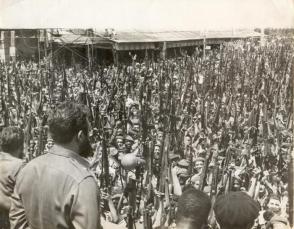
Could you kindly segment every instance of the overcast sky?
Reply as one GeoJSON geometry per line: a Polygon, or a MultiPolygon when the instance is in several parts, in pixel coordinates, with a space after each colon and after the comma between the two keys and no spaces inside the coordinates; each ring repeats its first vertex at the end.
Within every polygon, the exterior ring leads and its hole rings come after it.
{"type": "Polygon", "coordinates": [[[217,29],[249,28],[260,27],[294,27],[294,0],[102,0],[0,0],[0,27],[19,28],[59,28],[63,27],[72,28],[95,28],[102,29],[108,27],[114,28],[118,30],[135,29],[140,30],[184,30],[217,29]]]}

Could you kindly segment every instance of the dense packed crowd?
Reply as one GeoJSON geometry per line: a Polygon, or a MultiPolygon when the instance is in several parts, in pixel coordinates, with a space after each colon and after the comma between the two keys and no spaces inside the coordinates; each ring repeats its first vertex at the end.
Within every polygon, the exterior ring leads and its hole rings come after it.
{"type": "MultiPolygon", "coordinates": [[[[195,189],[207,193],[213,206],[218,196],[232,192],[245,192],[259,204],[259,215],[255,221],[254,228],[264,228],[276,222],[282,223],[285,227],[291,222],[291,186],[289,182],[292,142],[293,77],[294,72],[293,53],[293,40],[286,38],[271,37],[262,42],[251,40],[232,42],[220,45],[219,49],[206,50],[205,57],[197,47],[193,55],[183,55],[177,58],[162,60],[155,63],[147,59],[141,63],[137,63],[135,54],[131,65],[94,66],[90,69],[78,67],[50,66],[46,63],[20,62],[2,63],[0,67],[1,83],[0,127],[17,126],[24,130],[24,160],[29,161],[49,151],[55,143],[49,133],[47,119],[49,111],[65,101],[73,101],[86,105],[89,113],[89,137],[94,154],[87,158],[96,177],[100,192],[101,224],[129,228],[137,227],[154,228],[166,226],[175,227],[178,202],[185,190],[195,189]]],[[[214,210],[209,212],[207,223],[212,228],[219,227],[220,221],[216,224],[215,215],[222,209],[217,201],[214,210]]],[[[249,217],[247,213],[238,212],[239,216],[249,217]]],[[[239,221],[232,213],[231,220],[239,221]]]]}

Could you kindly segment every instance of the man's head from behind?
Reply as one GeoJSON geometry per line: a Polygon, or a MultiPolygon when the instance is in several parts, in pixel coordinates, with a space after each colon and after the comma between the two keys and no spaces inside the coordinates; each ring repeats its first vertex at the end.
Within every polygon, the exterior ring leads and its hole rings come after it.
{"type": "Polygon", "coordinates": [[[0,142],[1,150],[12,155],[13,156],[20,158],[22,158],[23,154],[23,150],[24,136],[23,132],[20,128],[16,127],[6,127],[1,131],[0,136],[0,142]]]}
{"type": "Polygon", "coordinates": [[[193,187],[189,187],[189,188],[185,190],[179,200],[178,204],[178,208],[177,212],[176,219],[177,228],[183,228],[187,229],[198,228],[200,229],[202,226],[206,224],[208,216],[211,206],[211,202],[209,198],[206,194],[201,191],[197,190],[193,187]]]}
{"type": "Polygon", "coordinates": [[[59,145],[68,146],[83,157],[92,156],[92,150],[91,145],[89,141],[88,134],[90,126],[88,119],[88,109],[85,105],[79,104],[72,102],[64,102],[51,111],[49,117],[48,116],[49,131],[54,142],[59,145]]]}
{"type": "Polygon", "coordinates": [[[257,202],[252,199],[247,193],[243,192],[231,192],[227,194],[219,196],[216,201],[214,205],[214,210],[216,219],[219,224],[221,229],[250,229],[254,224],[255,219],[258,217],[259,213],[260,207],[257,202]]]}

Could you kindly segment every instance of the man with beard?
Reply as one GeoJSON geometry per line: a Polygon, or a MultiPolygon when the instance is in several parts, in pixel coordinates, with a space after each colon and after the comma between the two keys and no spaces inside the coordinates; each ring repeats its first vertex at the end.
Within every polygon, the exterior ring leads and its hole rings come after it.
{"type": "Polygon", "coordinates": [[[33,229],[41,228],[45,229],[64,228],[74,228],[97,229],[98,225],[98,192],[96,182],[89,169],[89,164],[85,158],[92,155],[91,146],[88,138],[89,126],[87,109],[84,105],[76,104],[72,102],[66,102],[61,104],[54,110],[50,114],[48,118],[49,130],[51,136],[55,143],[48,153],[37,158],[29,162],[18,175],[14,192],[12,196],[12,205],[10,211],[10,216],[11,228],[29,228],[33,229]]]}

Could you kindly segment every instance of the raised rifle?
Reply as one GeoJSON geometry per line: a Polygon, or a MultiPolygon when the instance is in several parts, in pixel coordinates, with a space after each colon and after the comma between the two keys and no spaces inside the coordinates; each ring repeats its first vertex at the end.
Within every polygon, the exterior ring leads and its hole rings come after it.
{"type": "Polygon", "coordinates": [[[213,152],[210,149],[206,157],[203,169],[201,173],[200,179],[199,190],[203,191],[206,184],[206,180],[209,167],[209,164],[211,160],[213,152]]]}
{"type": "Polygon", "coordinates": [[[1,81],[1,112],[3,115],[3,123],[5,127],[8,126],[9,126],[9,119],[8,110],[6,106],[5,99],[6,95],[5,97],[4,85],[3,87],[3,81],[1,81]]]}
{"type": "Polygon", "coordinates": [[[63,77],[63,81],[61,94],[61,98],[60,98],[62,102],[65,101],[67,94],[67,89],[68,91],[67,84],[68,86],[66,72],[64,67],[63,65],[62,71],[63,77]]]}
{"type": "Polygon", "coordinates": [[[44,144],[44,138],[43,140],[44,134],[44,127],[46,120],[46,115],[44,114],[42,114],[43,100],[42,90],[40,90],[40,96],[39,101],[38,114],[40,120],[39,124],[38,137],[38,144],[37,146],[38,152],[36,152],[37,156],[39,156],[43,153],[45,145],[44,144]]]}
{"type": "Polygon", "coordinates": [[[293,175],[294,169],[293,171],[294,165],[293,158],[293,154],[290,154],[291,158],[289,164],[289,171],[288,169],[289,179],[288,189],[289,197],[289,223],[291,228],[293,228],[293,217],[294,213],[293,208],[294,203],[293,198],[294,193],[293,190],[293,175]]]}
{"type": "MultiPolygon", "coordinates": [[[[211,188],[210,193],[210,197],[212,205],[213,206],[215,202],[218,192],[218,182],[219,170],[218,159],[218,155],[216,154],[217,155],[213,155],[212,162],[213,160],[213,170],[211,188]]],[[[213,227],[211,228],[214,228],[216,224],[215,216],[214,213],[213,208],[211,208],[208,219],[209,225],[213,227]]]]}
{"type": "MultiPolygon", "coordinates": [[[[229,168],[229,163],[230,165],[232,155],[230,146],[229,146],[226,151],[225,156],[226,156],[224,162],[224,166],[223,164],[222,169],[221,174],[222,172],[221,179],[221,186],[224,190],[225,189],[227,182],[228,178],[228,174],[225,173],[227,172],[229,168]]],[[[223,189],[222,191],[224,191],[223,189]]]]}
{"type": "Polygon", "coordinates": [[[27,160],[31,160],[32,159],[34,154],[33,149],[34,149],[32,145],[32,124],[33,120],[32,111],[32,94],[30,97],[30,111],[29,115],[24,132],[24,151],[27,157],[27,160]]]}

